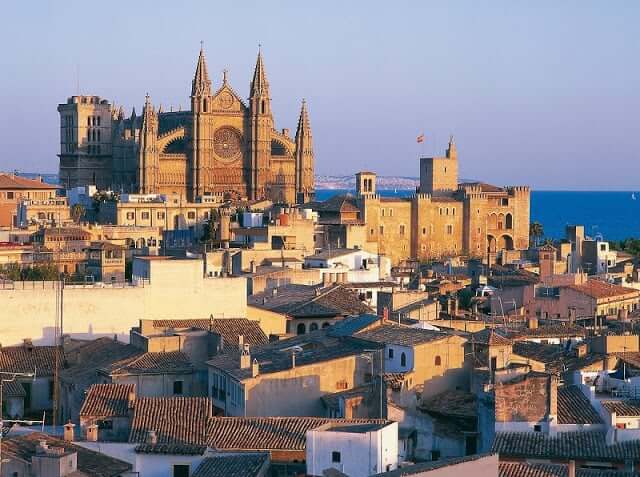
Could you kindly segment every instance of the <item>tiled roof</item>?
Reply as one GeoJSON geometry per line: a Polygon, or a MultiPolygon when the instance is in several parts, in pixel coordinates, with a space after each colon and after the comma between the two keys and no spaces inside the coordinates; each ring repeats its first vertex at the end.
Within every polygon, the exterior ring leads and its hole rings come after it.
{"type": "Polygon", "coordinates": [[[635,368],[640,369],[640,352],[619,352],[613,354],[627,364],[635,368]]]}
{"type": "Polygon", "coordinates": [[[477,416],[477,401],[476,397],[473,393],[457,390],[448,390],[432,397],[426,400],[420,405],[420,409],[429,412],[436,413],[442,415],[460,417],[470,417],[477,416]]]}
{"type": "Polygon", "coordinates": [[[411,347],[452,337],[452,335],[448,333],[404,326],[388,322],[374,328],[356,333],[354,336],[360,339],[384,344],[388,343],[411,347]]]}
{"type": "Polygon", "coordinates": [[[578,386],[566,386],[558,387],[557,400],[557,415],[559,424],[602,424],[602,420],[597,412],[592,406],[589,400],[578,386]]]}
{"type": "Polygon", "coordinates": [[[327,329],[327,333],[332,336],[351,336],[365,328],[373,324],[381,319],[377,315],[368,313],[359,315],[349,316],[335,323],[327,329]]]}
{"type": "Polygon", "coordinates": [[[504,189],[498,186],[482,182],[465,182],[460,184],[462,187],[469,186],[475,186],[480,187],[481,191],[484,192],[504,192],[504,189]]]}
{"type": "Polygon", "coordinates": [[[171,352],[148,352],[118,361],[107,367],[102,369],[103,372],[113,376],[118,375],[170,373],[189,373],[193,371],[193,367],[188,356],[184,353],[179,351],[173,351],[171,352]]]}
{"type": "Polygon", "coordinates": [[[598,299],[620,297],[627,295],[640,295],[640,291],[632,288],[629,288],[594,279],[589,279],[586,283],[575,285],[569,285],[567,288],[574,290],[590,297],[598,299]]]}
{"type": "MultiPolygon", "coordinates": [[[[349,337],[335,336],[329,335],[327,330],[318,330],[313,332],[260,346],[250,348],[251,360],[258,360],[260,375],[275,373],[292,368],[292,352],[296,354],[296,367],[298,367],[361,354],[366,350],[376,347],[367,342],[349,337]]],[[[230,348],[206,361],[209,366],[215,367],[228,373],[239,380],[251,377],[252,369],[240,369],[240,350],[230,348]]]]}
{"type": "Polygon", "coordinates": [[[565,338],[578,336],[583,337],[587,337],[587,331],[584,327],[576,325],[565,325],[555,324],[553,325],[547,325],[534,328],[524,328],[513,330],[508,333],[509,337],[514,340],[532,338],[565,338]]]}
{"type": "Polygon", "coordinates": [[[359,299],[356,292],[340,285],[333,285],[328,287],[304,285],[288,285],[277,288],[275,296],[272,290],[248,296],[248,304],[253,306],[288,315],[294,317],[329,317],[355,315],[373,312],[370,308],[359,299]]]}
{"type": "Polygon", "coordinates": [[[492,451],[499,453],[501,457],[513,457],[555,459],[575,459],[613,461],[624,461],[628,459],[640,460],[640,440],[631,440],[607,446],[605,433],[597,431],[581,431],[579,432],[565,432],[552,436],[538,432],[497,432],[492,447],[492,451]]]}
{"type": "Polygon", "coordinates": [[[95,384],[91,386],[87,392],[84,402],[80,411],[80,416],[88,416],[104,418],[107,417],[125,417],[129,415],[129,400],[132,393],[135,393],[135,384],[111,384],[95,384]]]}
{"type": "Polygon", "coordinates": [[[179,329],[194,328],[211,331],[223,337],[224,343],[231,345],[238,345],[238,336],[242,334],[244,343],[252,345],[263,344],[268,342],[268,338],[260,326],[259,321],[251,320],[244,318],[217,318],[215,319],[189,319],[153,320],[153,324],[154,328],[166,329],[170,328],[179,329]]]}
{"type": "Polygon", "coordinates": [[[209,398],[201,397],[138,397],[134,405],[134,417],[132,421],[129,439],[129,443],[146,443],[149,431],[156,431],[157,444],[177,444],[200,445],[206,444],[207,420],[212,414],[212,405],[209,398]]]}
{"type": "Polygon", "coordinates": [[[15,381],[7,381],[3,382],[3,397],[26,397],[26,392],[24,388],[20,382],[13,380],[15,381]]]}
{"type": "Polygon", "coordinates": [[[4,173],[0,173],[0,189],[21,189],[25,190],[36,189],[48,189],[53,190],[60,188],[58,186],[37,180],[30,179],[11,174],[4,173]]]}
{"type": "Polygon", "coordinates": [[[147,454],[158,454],[181,455],[203,455],[207,449],[207,445],[197,445],[177,443],[159,443],[157,444],[143,443],[137,445],[134,449],[136,453],[147,454]]]}
{"type": "MultiPolygon", "coordinates": [[[[400,477],[414,475],[422,475],[440,469],[486,458],[491,456],[493,454],[475,454],[470,456],[451,458],[426,462],[418,463],[375,475],[374,477],[400,477]]],[[[445,475],[454,475],[453,473],[445,475]]]]}
{"type": "Polygon", "coordinates": [[[322,202],[313,202],[306,204],[305,208],[309,207],[319,212],[355,212],[359,211],[354,197],[349,194],[345,194],[341,195],[336,195],[322,202]]]}
{"type": "Polygon", "coordinates": [[[494,329],[490,328],[486,328],[482,330],[471,334],[470,342],[472,343],[493,346],[504,346],[513,344],[510,340],[500,333],[494,329]]]}
{"type": "Polygon", "coordinates": [[[192,477],[257,477],[265,466],[268,465],[270,458],[268,453],[243,453],[237,454],[221,454],[211,457],[206,457],[197,468],[192,477]]]}
{"type": "Polygon", "coordinates": [[[595,353],[588,353],[583,356],[578,356],[574,353],[570,351],[565,351],[561,345],[554,345],[523,341],[513,343],[513,353],[521,357],[545,364],[546,370],[555,373],[572,370],[577,370],[603,361],[607,356],[595,353]]]}
{"type": "Polygon", "coordinates": [[[333,419],[313,417],[214,417],[209,420],[207,445],[217,450],[257,450],[261,451],[274,450],[304,450],[306,443],[306,432],[326,424],[357,424],[384,423],[388,421],[376,419],[333,419]]]}
{"type": "Polygon", "coordinates": [[[540,463],[512,462],[500,462],[499,467],[499,477],[568,477],[567,467],[562,464],[540,463]]]}
{"type": "Polygon", "coordinates": [[[617,416],[628,417],[640,417],[640,401],[636,400],[624,400],[622,401],[602,401],[601,403],[609,413],[616,413],[617,416]]]}
{"type": "MultiPolygon", "coordinates": [[[[20,345],[0,348],[0,370],[4,371],[25,373],[34,372],[40,377],[53,375],[55,364],[55,346],[44,346],[20,345]]],[[[60,349],[60,366],[63,367],[64,363],[64,352],[60,349]]]]}
{"type": "Polygon", "coordinates": [[[77,471],[70,475],[77,477],[115,477],[125,473],[131,469],[131,464],[88,449],[78,446],[39,432],[34,432],[11,437],[3,437],[2,442],[2,459],[9,459],[15,458],[27,462],[31,462],[31,457],[35,455],[37,447],[40,441],[46,441],[49,446],[63,448],[67,451],[77,452],[77,471]]]}

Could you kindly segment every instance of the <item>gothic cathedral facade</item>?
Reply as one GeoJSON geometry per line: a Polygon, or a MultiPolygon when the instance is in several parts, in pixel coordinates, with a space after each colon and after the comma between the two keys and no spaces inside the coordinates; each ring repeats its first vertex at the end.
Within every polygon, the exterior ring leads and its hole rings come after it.
{"type": "Polygon", "coordinates": [[[190,111],[165,111],[154,108],[148,94],[141,115],[136,115],[135,110],[126,118],[122,107],[116,108],[107,101],[95,96],[74,96],[58,106],[61,119],[60,182],[67,188],[92,184],[100,189],[147,194],[179,195],[192,202],[212,194],[253,200],[268,199],[278,203],[304,203],[313,198],[315,186],[313,141],[306,103],[302,103],[295,136],[291,137],[288,129],[276,130],[272,113],[270,89],[261,52],[259,52],[250,88],[249,101],[245,102],[228,83],[226,71],[219,89],[213,91],[204,53],[201,49],[192,83],[190,111]]]}

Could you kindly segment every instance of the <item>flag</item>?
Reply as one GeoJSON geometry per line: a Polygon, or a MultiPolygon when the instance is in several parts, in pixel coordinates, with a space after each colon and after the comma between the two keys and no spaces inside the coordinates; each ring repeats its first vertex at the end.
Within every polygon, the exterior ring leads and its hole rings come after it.
{"type": "Polygon", "coordinates": [[[423,143],[425,139],[424,133],[417,136],[417,143],[423,143]]]}

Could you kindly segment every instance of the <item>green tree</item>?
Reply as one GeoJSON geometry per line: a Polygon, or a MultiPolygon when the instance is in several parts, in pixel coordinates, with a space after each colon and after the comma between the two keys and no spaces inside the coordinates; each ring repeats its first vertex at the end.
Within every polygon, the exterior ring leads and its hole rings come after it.
{"type": "Polygon", "coordinates": [[[544,230],[542,224],[536,221],[530,223],[529,233],[533,246],[539,246],[540,240],[544,235],[544,230]]]}
{"type": "Polygon", "coordinates": [[[217,239],[217,232],[219,225],[219,220],[218,211],[215,209],[211,209],[209,214],[209,218],[203,227],[203,234],[200,241],[207,243],[211,243],[217,239]]]}

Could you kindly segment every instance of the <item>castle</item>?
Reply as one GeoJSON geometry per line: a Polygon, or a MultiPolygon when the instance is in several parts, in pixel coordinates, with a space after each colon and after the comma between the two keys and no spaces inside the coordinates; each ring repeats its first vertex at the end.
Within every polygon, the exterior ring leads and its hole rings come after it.
{"type": "Polygon", "coordinates": [[[376,192],[376,174],[369,172],[361,172],[356,175],[356,190],[355,205],[358,209],[361,222],[367,227],[365,248],[387,255],[394,264],[411,257],[422,260],[462,255],[493,259],[498,252],[527,249],[529,245],[530,195],[529,188],[524,186],[500,187],[480,182],[468,183],[458,183],[458,161],[455,143],[451,137],[445,157],[420,158],[420,187],[412,197],[404,198],[383,197],[376,192]]]}
{"type": "Polygon", "coordinates": [[[60,182],[67,188],[92,184],[101,189],[148,194],[178,195],[192,202],[209,195],[226,195],[256,199],[266,198],[279,203],[303,203],[313,198],[315,185],[313,143],[306,103],[302,102],[295,138],[291,137],[288,129],[276,130],[272,113],[270,91],[262,56],[259,52],[250,88],[250,98],[246,104],[229,84],[225,70],[220,87],[214,93],[208,72],[204,52],[201,48],[192,84],[190,111],[163,111],[161,107],[155,109],[148,94],[141,115],[137,116],[134,108],[129,118],[125,118],[124,110],[97,96],[73,96],[58,106],[61,121],[60,182]]]}

